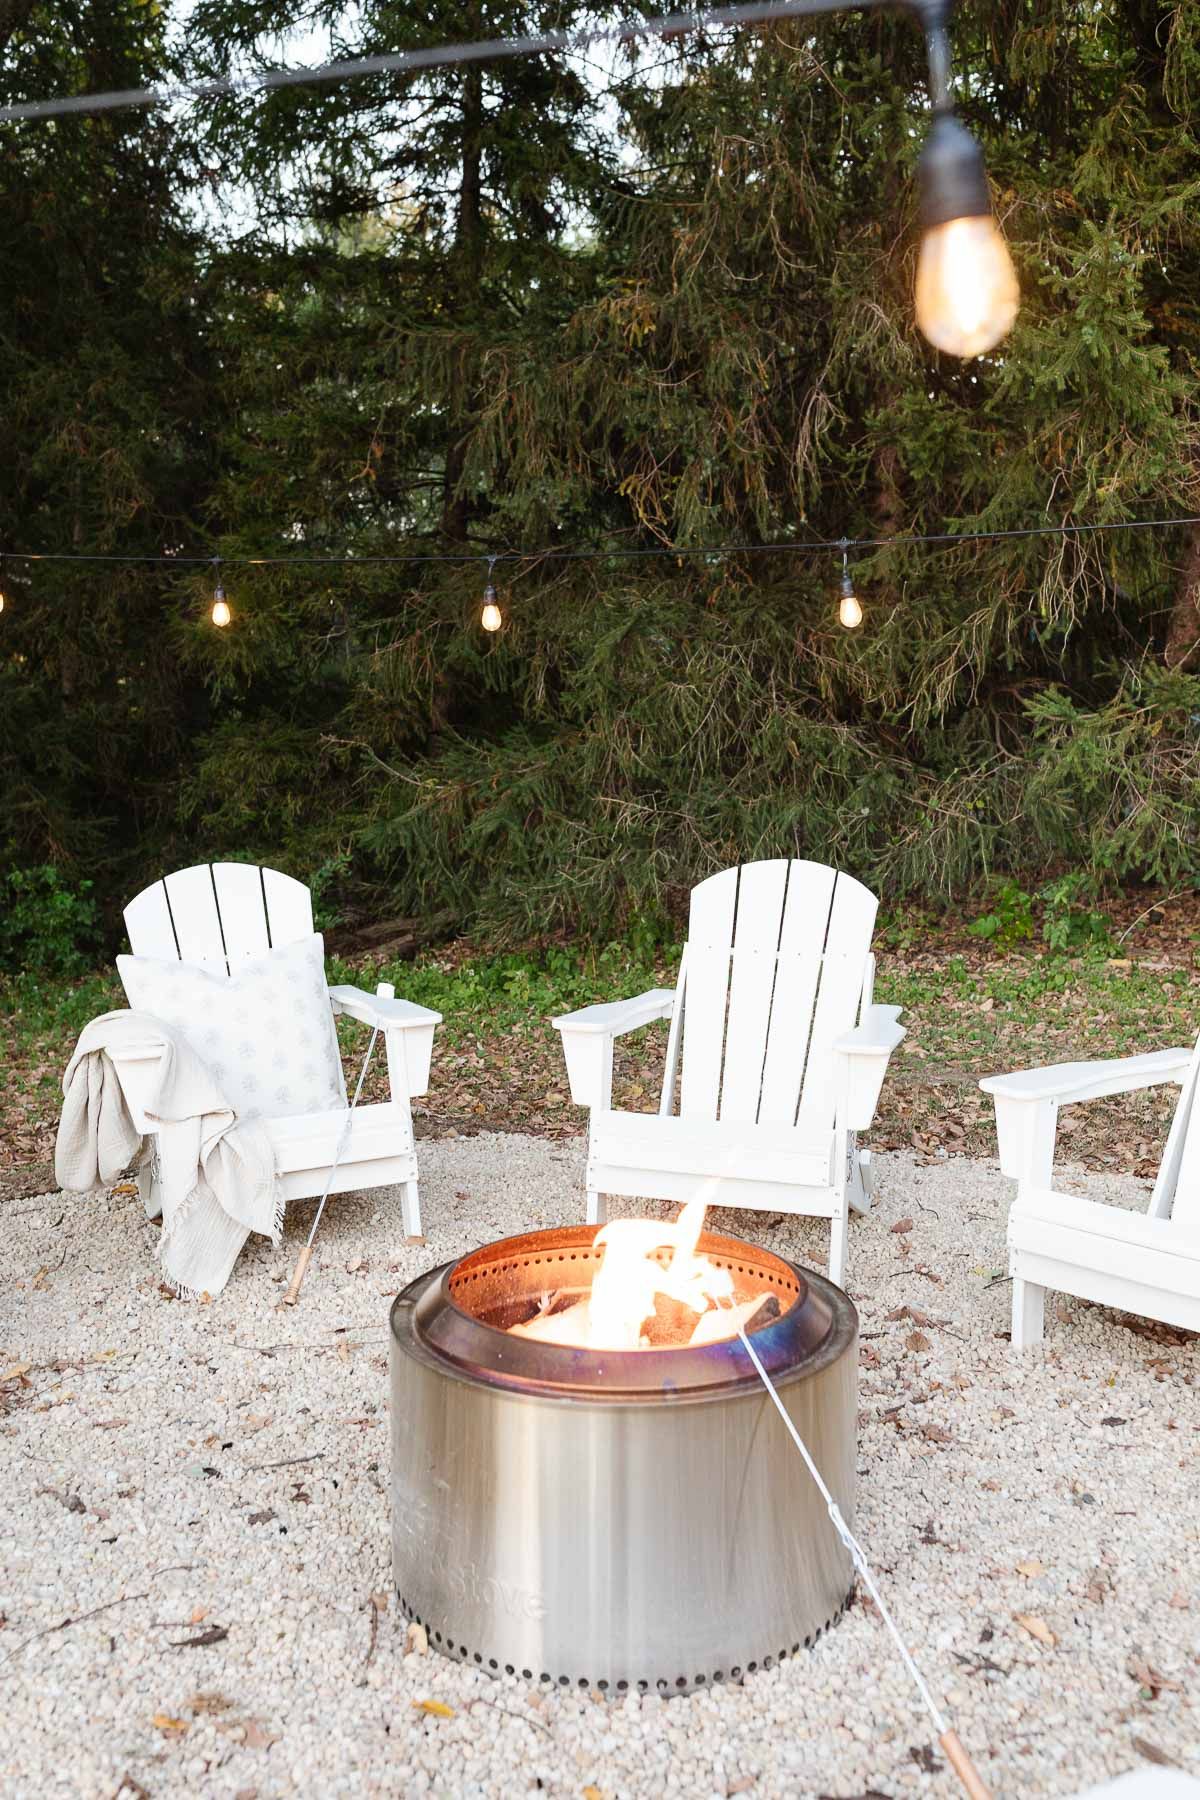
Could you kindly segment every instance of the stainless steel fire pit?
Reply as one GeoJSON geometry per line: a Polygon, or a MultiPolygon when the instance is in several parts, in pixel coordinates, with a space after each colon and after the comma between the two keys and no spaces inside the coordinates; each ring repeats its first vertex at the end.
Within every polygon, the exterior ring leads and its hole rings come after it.
{"type": "MultiPolygon", "coordinates": [[[[702,1347],[603,1352],[508,1335],[547,1290],[585,1292],[599,1263],[592,1225],[539,1232],[494,1243],[418,1279],[397,1296],[391,1315],[393,1566],[400,1606],[426,1628],[432,1648],[487,1670],[615,1694],[631,1690],[676,1693],[738,1677],[811,1645],[846,1607],[852,1582],[851,1563],[745,1352],[736,1340],[702,1347]]],[[[853,1515],[858,1320],[849,1298],[827,1280],[737,1239],[705,1233],[698,1249],[732,1272],[737,1299],[768,1289],[780,1299],[781,1315],[754,1334],[754,1345],[848,1520],[853,1515]]]]}

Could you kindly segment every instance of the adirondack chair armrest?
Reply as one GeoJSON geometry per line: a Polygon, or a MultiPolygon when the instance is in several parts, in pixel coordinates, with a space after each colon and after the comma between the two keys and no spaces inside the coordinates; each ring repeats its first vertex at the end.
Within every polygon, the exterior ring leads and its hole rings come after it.
{"type": "Polygon", "coordinates": [[[380,991],[373,995],[352,986],[330,987],[329,996],[334,1012],[379,1029],[385,1034],[388,1064],[394,1098],[418,1097],[427,1092],[435,1028],[442,1020],[441,1013],[394,996],[394,990],[380,991]]]}
{"type": "Polygon", "coordinates": [[[673,990],[651,990],[630,1000],[591,1005],[570,1014],[554,1017],[551,1023],[561,1034],[572,1099],[576,1104],[602,1108],[609,1104],[614,1040],[653,1021],[672,1018],[676,994],[673,990]]]}
{"type": "Polygon", "coordinates": [[[858,1026],[835,1041],[833,1054],[847,1058],[847,1126],[853,1130],[867,1129],[872,1122],[890,1055],[907,1034],[905,1028],[899,1024],[900,1007],[871,1004],[864,1009],[858,1026]]]}
{"type": "Polygon", "coordinates": [[[1194,1052],[1188,1048],[1175,1048],[1128,1058],[1071,1063],[992,1076],[979,1081],[980,1088],[994,1098],[1002,1172],[1027,1186],[1049,1187],[1051,1182],[1058,1107],[1170,1083],[1182,1084],[1194,1052]]]}

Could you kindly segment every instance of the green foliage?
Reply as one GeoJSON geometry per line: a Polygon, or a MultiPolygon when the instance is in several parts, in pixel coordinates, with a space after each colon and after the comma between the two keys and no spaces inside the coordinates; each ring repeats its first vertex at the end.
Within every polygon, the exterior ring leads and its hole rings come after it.
{"type": "Polygon", "coordinates": [[[15,974],[30,973],[53,977],[70,977],[83,974],[95,965],[100,938],[100,922],[90,880],[70,884],[55,866],[47,865],[29,869],[12,869],[0,875],[0,973],[15,974]]]}
{"type": "MultiPolygon", "coordinates": [[[[1023,280],[1024,311],[1003,353],[964,366],[929,351],[912,322],[915,160],[928,114],[922,44],[910,18],[873,13],[677,39],[598,65],[547,56],[236,97],[171,117],[149,111],[2,129],[0,159],[9,277],[0,288],[0,388],[6,395],[0,550],[222,551],[234,624],[209,626],[210,569],[7,563],[0,631],[0,840],[13,863],[93,871],[111,926],[123,899],[165,868],[220,854],[264,860],[320,882],[324,919],[362,897],[506,938],[635,932],[643,956],[675,931],[690,883],[730,859],[788,852],[831,858],[895,897],[965,892],[999,876],[1032,895],[1061,867],[1104,882],[1200,879],[1200,675],[1166,664],[1169,623],[1194,543],[1184,530],[915,547],[911,534],[1200,512],[1200,12],[1130,0],[1001,0],[956,18],[958,83],[1023,280]],[[880,539],[854,570],[866,622],[854,635],[836,625],[836,559],[755,554],[652,560],[617,551],[841,537],[880,539]],[[493,642],[476,625],[487,556],[520,546],[535,554],[496,567],[508,628],[493,642]],[[356,558],[352,569],[232,561],[285,553],[356,558]],[[386,567],[371,556],[447,552],[463,562],[386,567]],[[541,554],[596,549],[595,562],[541,554]]],[[[42,0],[0,53],[4,97],[275,62],[290,29],[322,32],[346,56],[611,18],[588,0],[550,9],[478,0],[470,8],[215,0],[169,9],[42,0]]],[[[1102,939],[1096,900],[1039,901],[1064,945],[1102,939]]]]}
{"type": "Polygon", "coordinates": [[[1040,889],[1038,897],[1043,905],[1042,935],[1049,949],[1058,954],[1070,954],[1085,951],[1106,952],[1113,948],[1109,920],[1094,905],[1096,886],[1094,878],[1086,873],[1077,871],[1054,879],[1040,889]]]}
{"type": "Polygon", "coordinates": [[[1011,880],[999,884],[993,894],[990,909],[966,927],[970,934],[992,942],[999,949],[1007,951],[1034,937],[1034,904],[1041,903],[1041,938],[1052,953],[1076,955],[1083,952],[1109,952],[1113,946],[1108,918],[1096,908],[1097,884],[1095,876],[1086,871],[1074,871],[1053,878],[1040,887],[1035,897],[1011,880]]]}
{"type": "Polygon", "coordinates": [[[541,952],[480,953],[465,961],[448,964],[435,956],[412,963],[329,963],[330,979],[371,988],[379,981],[391,981],[403,987],[405,998],[442,1012],[449,1041],[456,1044],[484,1033],[500,1033],[621,994],[631,994],[676,978],[680,945],[635,946],[624,942],[612,942],[582,953],[551,945],[541,952]]]}
{"type": "Polygon", "coordinates": [[[992,898],[991,909],[972,922],[967,928],[971,934],[994,942],[998,948],[1007,950],[1033,936],[1032,897],[1012,880],[999,885],[992,898]]]}

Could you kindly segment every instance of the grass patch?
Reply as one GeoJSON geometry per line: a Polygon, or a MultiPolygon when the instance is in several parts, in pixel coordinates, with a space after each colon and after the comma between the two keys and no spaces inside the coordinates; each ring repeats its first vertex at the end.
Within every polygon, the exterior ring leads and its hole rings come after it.
{"type": "MultiPolygon", "coordinates": [[[[1136,955],[1057,955],[1028,942],[1004,952],[959,926],[916,913],[889,920],[878,933],[877,999],[902,1006],[909,1035],[892,1064],[871,1142],[879,1148],[909,1148],[930,1157],[957,1152],[990,1156],[995,1150],[991,1105],[976,1087],[981,1075],[1024,1066],[1134,1053],[1193,1041],[1200,1026],[1200,960],[1194,928],[1142,932],[1136,955]]],[[[400,995],[441,1012],[430,1092],[413,1107],[419,1135],[512,1129],[563,1137],[585,1129],[586,1117],[570,1103],[558,1038],[548,1021],[556,1014],[675,982],[680,947],[653,952],[617,943],[585,952],[554,945],[500,955],[462,942],[407,962],[368,957],[329,961],[329,979],[370,989],[390,980],[400,995]]],[[[9,1054],[0,1112],[9,1193],[48,1185],[62,1074],[77,1034],[88,1019],[125,1001],[114,971],[71,981],[21,977],[0,984],[0,1007],[9,1054]]],[[[1064,1112],[1061,1134],[1073,1160],[1152,1173],[1175,1092],[1172,1088],[1064,1112]]],[[[620,1042],[617,1056],[613,1103],[647,1111],[656,1105],[666,1026],[656,1024],[620,1042]]],[[[344,1020],[338,1026],[348,1070],[355,1071],[367,1042],[364,1028],[344,1020]]],[[[382,1057],[368,1080],[366,1098],[383,1098],[386,1085],[382,1057]]]]}

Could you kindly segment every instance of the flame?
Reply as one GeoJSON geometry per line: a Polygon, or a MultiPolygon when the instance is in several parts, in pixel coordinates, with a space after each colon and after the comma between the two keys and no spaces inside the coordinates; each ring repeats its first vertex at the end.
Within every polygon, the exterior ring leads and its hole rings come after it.
{"type": "Polygon", "coordinates": [[[704,1201],[689,1202],[674,1222],[643,1218],[614,1221],[600,1230],[594,1244],[604,1253],[588,1296],[554,1313],[548,1310],[553,1298],[545,1295],[542,1312],[526,1323],[512,1327],[513,1332],[545,1341],[603,1350],[631,1350],[643,1347],[643,1325],[656,1311],[656,1297],[662,1295],[701,1315],[687,1341],[700,1344],[736,1334],[738,1317],[752,1313],[760,1303],[761,1296],[740,1307],[734,1305],[732,1273],[696,1251],[706,1212],[704,1201]],[[665,1249],[672,1253],[665,1264],[660,1257],[665,1249]]]}

